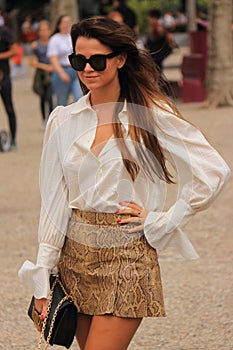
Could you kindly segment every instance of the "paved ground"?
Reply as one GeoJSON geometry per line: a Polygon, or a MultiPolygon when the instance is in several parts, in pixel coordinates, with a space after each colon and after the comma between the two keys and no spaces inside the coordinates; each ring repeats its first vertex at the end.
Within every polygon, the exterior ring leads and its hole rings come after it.
{"type": "MultiPolygon", "coordinates": [[[[189,235],[200,255],[200,260],[193,262],[185,262],[175,257],[171,251],[161,257],[161,266],[167,314],[165,319],[145,319],[130,346],[130,350],[228,350],[233,349],[233,303],[232,292],[233,288],[232,267],[233,240],[232,235],[232,220],[233,188],[231,179],[221,196],[208,211],[198,214],[187,228],[189,235]]],[[[18,138],[18,151],[0,155],[0,211],[1,233],[0,258],[1,283],[0,296],[1,300],[0,311],[0,350],[36,349],[38,335],[26,313],[30,297],[30,293],[20,282],[17,277],[17,271],[26,258],[31,260],[35,260],[37,240],[36,236],[39,210],[38,169],[43,134],[43,130],[38,109],[38,99],[31,91],[31,70],[27,69],[27,79],[14,81],[14,97],[18,118],[19,129],[18,138]]],[[[202,109],[200,104],[180,104],[180,108],[186,118],[199,127],[224,157],[233,169],[233,158],[232,154],[233,144],[232,132],[233,128],[233,108],[218,109],[214,111],[202,109]]],[[[6,126],[6,118],[0,101],[0,128],[6,126]]],[[[177,71],[169,70],[170,74],[177,75],[177,71]]],[[[77,349],[75,342],[71,349],[77,349]]],[[[178,54],[175,59],[179,59],[178,54]]]]}

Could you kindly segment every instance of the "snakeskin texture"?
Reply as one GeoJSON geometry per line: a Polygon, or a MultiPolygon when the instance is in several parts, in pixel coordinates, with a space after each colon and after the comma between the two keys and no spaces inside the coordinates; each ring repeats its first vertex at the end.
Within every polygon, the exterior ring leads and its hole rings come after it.
{"type": "MultiPolygon", "coordinates": [[[[59,267],[61,278],[67,290],[71,295],[77,307],[78,312],[91,315],[95,315],[112,314],[116,316],[133,318],[144,317],[152,317],[165,316],[160,270],[156,250],[149,246],[144,235],[140,232],[133,234],[126,234],[121,226],[115,224],[111,225],[111,221],[116,221],[108,215],[106,221],[100,214],[92,216],[93,220],[87,214],[77,215],[73,213],[69,225],[68,234],[60,256],[59,267]]],[[[133,225],[125,225],[128,227],[133,225]]]]}

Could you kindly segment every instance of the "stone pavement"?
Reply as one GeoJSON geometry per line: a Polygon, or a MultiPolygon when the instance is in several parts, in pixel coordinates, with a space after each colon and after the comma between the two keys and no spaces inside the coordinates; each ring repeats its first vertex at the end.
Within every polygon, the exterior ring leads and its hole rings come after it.
{"type": "MultiPolygon", "coordinates": [[[[171,251],[161,254],[160,260],[167,316],[162,319],[144,319],[128,350],[233,350],[233,299],[232,256],[233,250],[232,227],[233,188],[231,179],[224,191],[209,210],[198,214],[188,226],[187,231],[200,256],[198,261],[185,262],[180,259],[171,251]]],[[[39,104],[38,97],[31,92],[31,82],[32,70],[27,67],[27,77],[23,80],[14,80],[14,95],[15,105],[18,117],[18,151],[0,154],[0,211],[1,233],[0,256],[1,287],[0,292],[1,303],[0,308],[0,349],[9,350],[36,349],[38,335],[27,315],[27,309],[31,295],[27,288],[21,284],[17,277],[17,271],[25,259],[35,260],[37,245],[37,229],[39,210],[38,171],[43,133],[43,129],[38,108],[39,104]]],[[[200,104],[178,104],[181,110],[186,118],[200,128],[209,140],[219,151],[233,169],[233,139],[232,135],[233,125],[233,108],[224,108],[213,110],[202,109],[200,104]]],[[[6,126],[6,116],[0,101],[0,129],[6,126]]],[[[71,349],[78,349],[75,342],[71,349]]],[[[177,70],[173,74],[180,74],[177,70]]],[[[56,350],[60,347],[52,347],[56,350]]]]}

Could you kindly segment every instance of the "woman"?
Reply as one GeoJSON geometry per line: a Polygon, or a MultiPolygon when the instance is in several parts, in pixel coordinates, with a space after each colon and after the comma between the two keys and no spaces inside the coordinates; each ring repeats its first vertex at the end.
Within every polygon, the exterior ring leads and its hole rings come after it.
{"type": "Polygon", "coordinates": [[[53,66],[54,70],[52,77],[52,85],[56,98],[56,105],[61,105],[65,106],[68,102],[69,95],[72,94],[75,101],[79,99],[82,95],[82,94],[76,73],[74,71],[71,67],[68,59],[68,55],[72,52],[72,45],[70,36],[71,22],[71,17],[63,15],[58,18],[54,33],[50,39],[48,45],[48,50],[47,54],[53,66]]]}
{"type": "Polygon", "coordinates": [[[72,67],[77,71],[85,96],[70,106],[56,108],[51,115],[46,132],[41,167],[41,183],[42,205],[39,232],[39,250],[36,265],[26,262],[19,273],[34,286],[35,306],[44,318],[48,302],[49,285],[48,280],[51,269],[58,264],[62,281],[76,304],[79,312],[77,339],[82,350],[126,350],[143,317],[153,317],[165,316],[159,266],[156,250],[172,245],[177,247],[186,258],[197,259],[197,254],[182,229],[193,214],[207,207],[219,193],[229,174],[229,169],[221,157],[208,143],[199,131],[182,119],[176,108],[160,92],[154,79],[158,74],[148,54],[138,50],[131,33],[126,26],[103,16],[83,20],[72,27],[73,54],[69,56],[72,67]],[[164,185],[175,182],[167,168],[166,161],[170,162],[178,173],[180,184],[179,198],[166,213],[163,208],[165,193],[164,185]]]}
{"type": "Polygon", "coordinates": [[[163,67],[163,61],[172,53],[173,49],[178,46],[174,42],[172,33],[167,30],[162,22],[161,17],[161,12],[156,9],[151,9],[148,14],[149,32],[148,37],[146,41],[146,46],[150,52],[154,62],[162,73],[163,67]]]}
{"type": "Polygon", "coordinates": [[[38,32],[38,40],[31,43],[32,53],[29,59],[29,64],[36,69],[34,80],[34,91],[40,96],[40,108],[42,117],[43,125],[45,126],[47,122],[48,116],[51,112],[53,108],[52,92],[51,81],[51,72],[53,71],[53,67],[50,62],[47,56],[47,49],[48,43],[51,33],[51,27],[49,21],[43,20],[39,23],[38,32]],[[37,83],[37,88],[35,85],[37,83]]]}
{"type": "Polygon", "coordinates": [[[120,12],[116,11],[112,10],[114,11],[110,11],[107,16],[107,17],[112,19],[118,22],[119,23],[124,23],[124,19],[122,14],[120,12]]]}

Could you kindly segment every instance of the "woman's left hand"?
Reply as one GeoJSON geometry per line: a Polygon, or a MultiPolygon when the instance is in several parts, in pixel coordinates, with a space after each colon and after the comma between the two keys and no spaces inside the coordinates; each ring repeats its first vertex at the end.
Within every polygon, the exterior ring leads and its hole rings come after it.
{"type": "Polygon", "coordinates": [[[126,233],[132,233],[143,230],[144,228],[144,223],[149,212],[133,202],[120,202],[119,204],[125,208],[119,209],[115,212],[118,214],[132,215],[130,216],[132,217],[119,220],[118,223],[121,224],[133,223],[137,224],[136,226],[130,229],[125,230],[126,233]]]}

